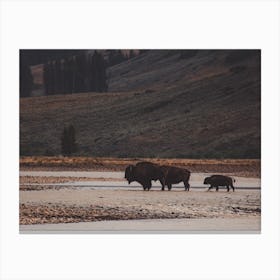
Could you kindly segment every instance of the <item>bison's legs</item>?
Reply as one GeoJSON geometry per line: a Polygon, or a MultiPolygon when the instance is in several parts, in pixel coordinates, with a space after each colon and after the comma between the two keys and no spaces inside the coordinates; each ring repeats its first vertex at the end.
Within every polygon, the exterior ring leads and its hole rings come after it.
{"type": "Polygon", "coordinates": [[[168,190],[169,192],[172,188],[172,184],[168,184],[167,187],[168,185],[168,190]]]}
{"type": "Polygon", "coordinates": [[[190,186],[188,182],[186,181],[184,181],[185,191],[189,191],[190,186]]]}
{"type": "Polygon", "coordinates": [[[213,187],[211,184],[210,187],[209,186],[208,191],[210,191],[213,187]]]}
{"type": "Polygon", "coordinates": [[[150,190],[151,186],[151,181],[145,181],[141,183],[143,187],[144,192],[146,190],[150,190]]]}
{"type": "Polygon", "coordinates": [[[219,191],[219,186],[216,186],[216,191],[219,191]]]}
{"type": "Polygon", "coordinates": [[[235,189],[232,183],[231,185],[231,187],[234,193],[235,189]]]}
{"type": "Polygon", "coordinates": [[[160,179],[160,182],[162,186],[161,190],[164,191],[165,187],[165,180],[164,179],[160,179]]]}
{"type": "Polygon", "coordinates": [[[228,185],[225,187],[227,187],[227,191],[228,193],[230,189],[228,185]]]}

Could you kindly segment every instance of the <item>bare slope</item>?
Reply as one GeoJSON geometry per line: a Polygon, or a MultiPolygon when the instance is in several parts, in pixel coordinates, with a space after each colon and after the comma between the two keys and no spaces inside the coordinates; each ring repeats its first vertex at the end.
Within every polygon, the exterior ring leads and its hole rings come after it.
{"type": "Polygon", "coordinates": [[[260,158],[260,53],[256,51],[238,53],[230,51],[204,51],[186,53],[184,59],[179,51],[148,51],[132,59],[112,67],[108,71],[110,93],[92,93],[57,96],[49,96],[26,98],[20,101],[20,117],[21,155],[38,155],[51,154],[56,155],[60,153],[60,139],[64,125],[73,124],[76,129],[79,148],[78,155],[96,156],[137,157],[189,157],[238,158],[260,158]]]}

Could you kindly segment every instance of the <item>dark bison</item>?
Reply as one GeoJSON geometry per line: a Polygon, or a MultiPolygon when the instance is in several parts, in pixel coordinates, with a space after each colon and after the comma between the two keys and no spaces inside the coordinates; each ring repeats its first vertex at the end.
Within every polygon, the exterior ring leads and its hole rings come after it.
{"type": "MultiPolygon", "coordinates": [[[[170,191],[172,187],[172,184],[177,184],[181,182],[183,182],[185,187],[185,191],[189,191],[190,185],[189,186],[190,171],[186,169],[170,166],[161,166],[161,168],[163,171],[165,175],[165,185],[169,186],[168,187],[169,192],[170,191]]],[[[164,187],[161,189],[164,190],[164,187]]]]}
{"type": "Polygon", "coordinates": [[[206,177],[204,180],[204,184],[210,184],[210,188],[209,186],[208,191],[212,188],[215,187],[217,192],[219,190],[219,186],[225,186],[227,187],[227,191],[231,190],[230,189],[229,187],[231,187],[234,192],[235,189],[232,183],[236,181],[230,177],[221,175],[213,175],[210,177],[206,177]]]}
{"type": "Polygon", "coordinates": [[[135,165],[129,165],[125,170],[125,180],[126,178],[129,184],[134,181],[138,182],[142,185],[144,190],[150,190],[151,186],[151,182],[152,180],[157,181],[158,179],[161,183],[162,187],[163,190],[165,184],[164,173],[161,169],[159,165],[148,162],[140,162],[135,165]]]}

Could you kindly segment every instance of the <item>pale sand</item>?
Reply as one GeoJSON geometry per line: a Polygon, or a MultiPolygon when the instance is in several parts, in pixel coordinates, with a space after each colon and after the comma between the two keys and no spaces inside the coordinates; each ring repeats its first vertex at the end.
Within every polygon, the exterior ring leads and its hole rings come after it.
{"type": "Polygon", "coordinates": [[[223,215],[227,212],[220,212],[220,210],[236,206],[251,208],[260,207],[260,190],[238,190],[234,192],[227,192],[221,189],[219,192],[213,191],[208,192],[204,190],[192,190],[188,192],[178,189],[170,191],[163,191],[157,190],[145,191],[137,189],[133,190],[108,190],[99,189],[95,190],[85,189],[64,189],[60,190],[25,191],[20,191],[20,203],[35,205],[42,204],[58,204],[68,206],[95,206],[97,205],[109,207],[117,207],[115,206],[128,207],[133,206],[151,209],[157,207],[163,210],[180,210],[184,211],[187,209],[194,211],[205,211],[205,214],[209,214],[210,207],[212,214],[217,211],[217,214],[223,215]]]}
{"type": "Polygon", "coordinates": [[[199,219],[159,219],[137,220],[102,221],[94,222],[67,223],[53,224],[20,225],[20,233],[33,233],[31,232],[40,233],[70,233],[87,232],[128,233],[138,232],[143,233],[196,233],[260,233],[261,223],[260,217],[241,217],[237,218],[219,218],[207,219],[203,218],[199,219]]]}

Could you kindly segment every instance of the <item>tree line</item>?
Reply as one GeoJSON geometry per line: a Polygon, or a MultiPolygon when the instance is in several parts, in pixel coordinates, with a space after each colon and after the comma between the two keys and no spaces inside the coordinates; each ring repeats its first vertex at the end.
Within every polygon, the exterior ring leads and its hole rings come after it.
{"type": "Polygon", "coordinates": [[[95,51],[92,55],[86,53],[70,57],[63,59],[51,60],[44,64],[43,71],[43,75],[45,91],[45,95],[59,94],[83,92],[95,91],[102,92],[106,92],[108,88],[106,78],[106,64],[102,54],[95,51]]]}
{"type": "Polygon", "coordinates": [[[20,50],[20,97],[26,97],[31,96],[31,93],[34,88],[33,78],[30,66],[34,65],[43,64],[43,84],[45,95],[62,94],[95,91],[102,92],[106,92],[108,88],[106,73],[106,68],[110,67],[130,59],[147,50],[93,50],[45,50],[20,50]]]}

